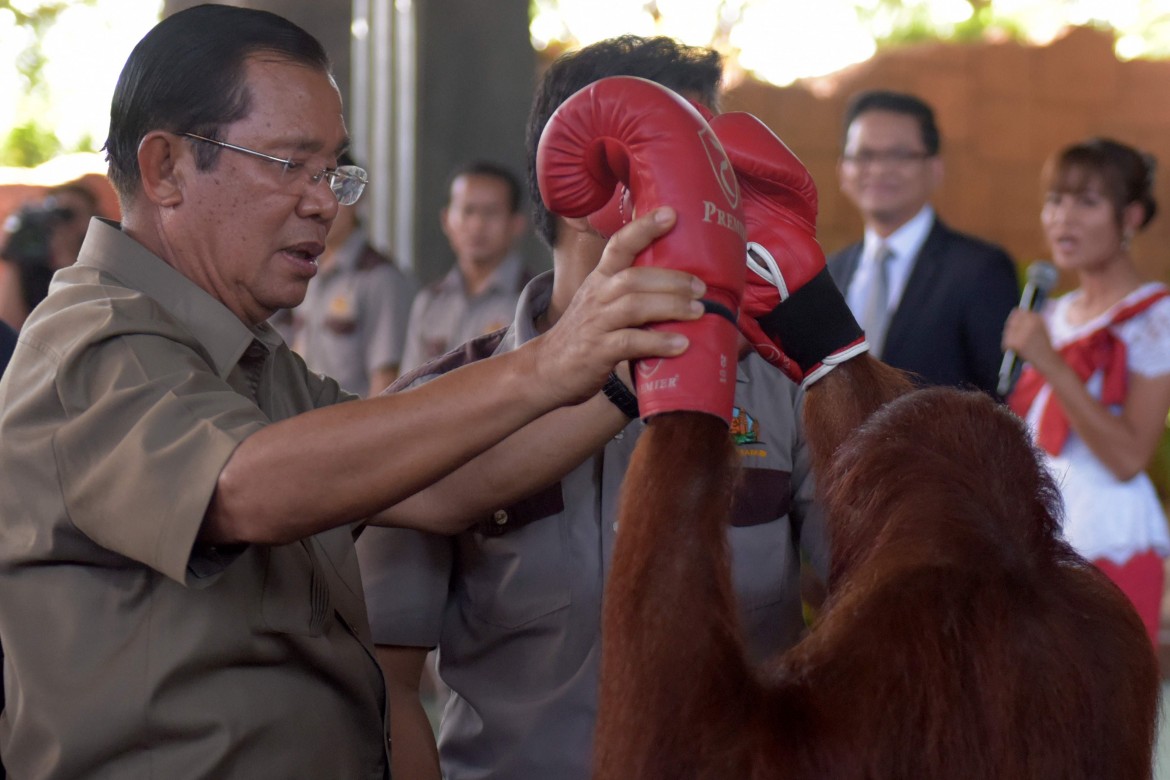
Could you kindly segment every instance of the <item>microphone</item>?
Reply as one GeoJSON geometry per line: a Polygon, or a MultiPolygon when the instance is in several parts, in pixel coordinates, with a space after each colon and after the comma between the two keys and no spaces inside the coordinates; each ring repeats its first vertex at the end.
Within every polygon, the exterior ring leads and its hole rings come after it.
{"type": "MultiPolygon", "coordinates": [[[[1019,308],[1031,311],[1039,310],[1059,279],[1059,273],[1055,266],[1046,261],[1036,261],[1030,264],[1026,272],[1026,282],[1021,297],[1019,308]]],[[[1014,350],[1006,350],[1000,367],[997,391],[1001,397],[1006,397],[1018,378],[1021,369],[1021,365],[1014,350]]]]}

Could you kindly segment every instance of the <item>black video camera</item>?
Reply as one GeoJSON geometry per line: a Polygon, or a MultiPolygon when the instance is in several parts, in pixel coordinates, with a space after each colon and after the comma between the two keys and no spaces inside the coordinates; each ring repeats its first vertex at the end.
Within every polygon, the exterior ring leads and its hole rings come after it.
{"type": "Polygon", "coordinates": [[[8,217],[4,224],[5,239],[0,254],[0,259],[14,264],[19,272],[23,300],[30,310],[46,296],[53,272],[52,239],[55,230],[75,216],[73,210],[59,206],[51,197],[40,203],[27,205],[8,217]]]}
{"type": "Polygon", "coordinates": [[[55,205],[55,201],[50,197],[41,203],[26,205],[17,212],[9,216],[4,225],[5,241],[0,257],[10,262],[51,265],[51,237],[58,226],[71,220],[75,215],[73,210],[55,205]]]}

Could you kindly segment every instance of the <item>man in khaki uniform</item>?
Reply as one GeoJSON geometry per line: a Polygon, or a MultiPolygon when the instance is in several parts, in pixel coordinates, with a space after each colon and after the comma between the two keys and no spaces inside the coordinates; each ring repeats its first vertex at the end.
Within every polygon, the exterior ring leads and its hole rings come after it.
{"type": "Polygon", "coordinates": [[[501,359],[480,362],[410,393],[357,401],[333,380],[310,373],[266,322],[275,310],[301,302],[337,209],[358,199],[366,177],[361,169],[335,167],[347,143],[340,98],[318,41],[274,14],[226,6],[200,6],[168,17],[137,44],[115,88],[107,148],[124,222],[92,221],[77,264],[60,272],[48,300],[27,323],[0,387],[0,618],[8,705],[0,719],[0,752],[13,776],[24,778],[383,778],[387,776],[383,682],[373,655],[352,540],[367,520],[449,532],[460,529],[411,508],[489,505],[479,489],[458,484],[499,484],[494,459],[472,458],[492,447],[510,467],[508,437],[546,439],[590,435],[572,415],[609,402],[597,392],[616,363],[640,354],[678,354],[686,344],[636,327],[654,319],[696,319],[703,285],[686,274],[627,268],[635,253],[674,224],[670,211],[649,216],[618,235],[561,327],[501,359]],[[431,494],[405,499],[459,466],[431,494]]]}
{"type": "MultiPolygon", "coordinates": [[[[589,780],[601,661],[603,595],[617,534],[618,497],[642,426],[634,399],[623,397],[622,385],[609,384],[615,408],[602,410],[610,436],[585,449],[559,439],[553,442],[567,466],[551,474],[548,487],[517,502],[502,502],[479,515],[475,524],[453,538],[399,529],[372,529],[358,544],[374,641],[393,693],[391,725],[396,743],[406,743],[394,760],[411,768],[409,777],[454,780],[589,780]],[[436,746],[416,737],[423,717],[418,692],[423,658],[437,646],[440,678],[448,689],[436,746]]],[[[824,574],[828,555],[820,512],[815,508],[808,450],[799,422],[804,392],[750,349],[744,341],[737,371],[732,431],[743,466],[727,537],[744,638],[757,659],[771,656],[795,643],[804,627],[800,594],[801,552],[824,574]]],[[[558,218],[544,206],[535,182],[536,144],[550,116],[572,93],[598,79],[615,74],[649,78],[714,108],[722,71],[718,53],[662,38],[624,37],[602,41],[558,59],[540,80],[529,117],[528,156],[535,225],[553,253],[554,270],[537,277],[524,289],[510,330],[483,337],[399,379],[399,383],[441,381],[455,366],[520,349],[561,320],[577,286],[601,261],[604,241],[583,219],[558,218]]],[[[529,476],[526,464],[513,470],[514,479],[529,476]]]]}
{"type": "Polygon", "coordinates": [[[491,161],[473,161],[457,168],[450,177],[449,200],[440,215],[442,228],[455,256],[455,263],[443,277],[424,287],[416,296],[411,306],[401,370],[406,372],[470,340],[505,327],[512,321],[520,292],[533,276],[514,247],[526,228],[522,205],[521,185],[512,172],[491,161]]]}

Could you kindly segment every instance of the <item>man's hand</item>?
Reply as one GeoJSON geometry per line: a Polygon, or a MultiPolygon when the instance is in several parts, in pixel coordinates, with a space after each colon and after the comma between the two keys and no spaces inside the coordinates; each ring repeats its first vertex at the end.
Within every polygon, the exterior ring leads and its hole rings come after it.
{"type": "Polygon", "coordinates": [[[596,269],[589,274],[554,327],[531,343],[537,351],[536,366],[538,381],[553,389],[563,403],[577,403],[596,393],[613,367],[624,360],[652,357],[672,357],[682,354],[689,344],[682,334],[641,328],[648,323],[697,320],[705,311],[699,300],[707,290],[703,282],[692,274],[655,267],[631,268],[636,255],[673,227],[677,218],[673,209],[664,207],[631,222],[612,236],[596,269]]]}
{"type": "Polygon", "coordinates": [[[684,354],[638,360],[636,372],[639,411],[643,418],[670,411],[704,412],[730,421],[734,395],[737,340],[735,322],[744,285],[744,227],[738,186],[730,162],[704,117],[681,96],[651,81],[627,76],[612,76],[593,82],[564,101],[551,116],[540,137],[536,157],[536,173],[542,199],[551,212],[567,218],[589,218],[612,201],[619,182],[629,188],[631,213],[641,214],[670,205],[678,214],[678,227],[654,241],[637,257],[637,267],[672,268],[697,275],[707,287],[703,302],[707,315],[692,321],[655,323],[649,327],[684,334],[691,344],[684,354]]]}

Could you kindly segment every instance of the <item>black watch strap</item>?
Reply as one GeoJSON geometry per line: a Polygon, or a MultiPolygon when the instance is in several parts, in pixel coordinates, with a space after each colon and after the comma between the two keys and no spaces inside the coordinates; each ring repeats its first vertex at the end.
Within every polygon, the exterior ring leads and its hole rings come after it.
{"type": "Polygon", "coordinates": [[[639,417],[639,411],[637,398],[627,387],[615,373],[611,371],[602,388],[603,393],[618,409],[630,419],[635,419],[639,417]]]}

